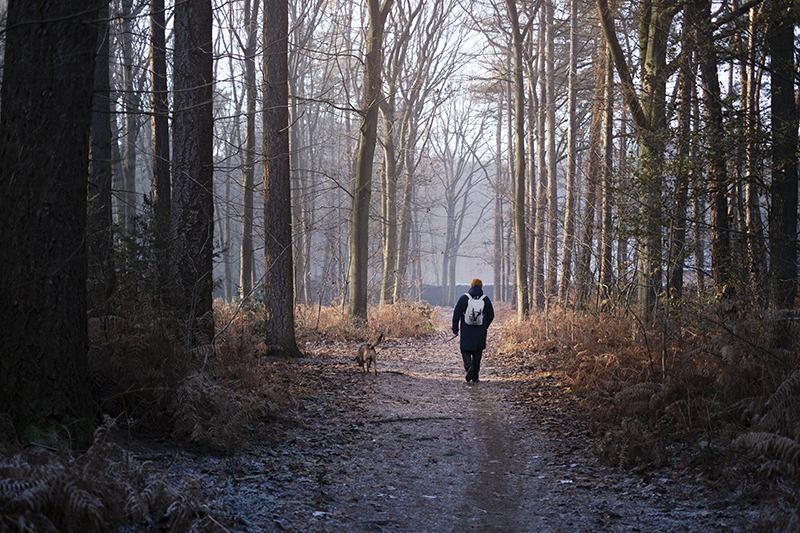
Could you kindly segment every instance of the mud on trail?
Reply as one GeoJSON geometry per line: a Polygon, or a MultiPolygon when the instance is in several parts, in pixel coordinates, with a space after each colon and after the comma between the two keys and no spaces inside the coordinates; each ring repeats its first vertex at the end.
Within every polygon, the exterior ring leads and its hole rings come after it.
{"type": "Polygon", "coordinates": [[[457,342],[445,339],[386,341],[378,347],[378,376],[363,374],[353,361],[354,346],[312,346],[313,357],[293,362],[307,386],[299,421],[283,427],[281,438],[227,459],[181,453],[166,457],[175,473],[201,479],[202,485],[213,488],[209,497],[214,516],[224,516],[227,530],[255,532],[291,531],[304,532],[598,532],[603,531],[686,532],[746,531],[749,517],[685,473],[666,472],[641,475],[602,466],[590,453],[591,442],[564,393],[565,387],[544,363],[521,367],[491,349],[484,356],[480,383],[466,384],[457,342]]]}

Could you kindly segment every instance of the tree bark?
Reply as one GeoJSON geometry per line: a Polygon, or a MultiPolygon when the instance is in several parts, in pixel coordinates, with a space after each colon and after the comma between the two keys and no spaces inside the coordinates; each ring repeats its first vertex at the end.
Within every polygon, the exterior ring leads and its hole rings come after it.
{"type": "Polygon", "coordinates": [[[546,236],[546,214],[548,198],[547,193],[547,159],[545,134],[546,128],[546,107],[549,96],[547,89],[545,70],[545,50],[546,31],[545,10],[540,10],[540,27],[537,46],[538,53],[539,89],[539,110],[537,121],[537,199],[535,227],[536,237],[534,255],[534,296],[536,309],[541,310],[545,309],[545,264],[546,236]]]}
{"type": "Polygon", "coordinates": [[[354,189],[351,228],[349,285],[350,293],[348,307],[348,313],[352,320],[367,321],[367,273],[369,250],[368,225],[371,194],[373,160],[377,134],[379,99],[381,95],[381,77],[383,33],[385,21],[393,0],[367,0],[369,19],[369,26],[366,38],[366,46],[364,80],[364,91],[361,110],[362,118],[354,189]]]}
{"type": "Polygon", "coordinates": [[[241,220],[242,226],[242,233],[240,249],[240,266],[239,289],[240,297],[245,298],[253,289],[253,221],[254,199],[254,183],[256,148],[256,108],[257,96],[255,58],[257,42],[257,23],[259,6],[262,0],[253,0],[251,9],[251,0],[245,0],[245,28],[247,36],[245,52],[246,130],[245,137],[245,159],[243,173],[243,207],[241,220]]]}
{"type": "Polygon", "coordinates": [[[212,342],[214,332],[212,304],[214,227],[213,188],[213,96],[212,9],[210,0],[197,0],[193,2],[180,2],[176,4],[174,18],[173,159],[174,181],[171,223],[172,245],[171,255],[173,296],[177,312],[186,322],[186,345],[192,347],[212,342]]]}
{"type": "Polygon", "coordinates": [[[719,298],[732,295],[735,289],[733,276],[731,246],[729,233],[730,227],[727,198],[727,183],[726,156],[724,145],[724,128],[716,56],[711,25],[711,6],[709,0],[698,0],[698,13],[701,26],[696,33],[698,40],[698,48],[702,55],[700,66],[704,96],[703,100],[706,118],[709,178],[712,274],[714,279],[714,293],[719,298]]]}
{"type": "Polygon", "coordinates": [[[265,262],[265,311],[266,343],[270,350],[292,357],[301,355],[296,343],[294,323],[294,273],[292,261],[292,230],[290,160],[289,145],[288,32],[288,0],[267,0],[264,5],[263,35],[264,49],[263,71],[264,75],[263,106],[264,172],[265,262]]]}
{"type": "Polygon", "coordinates": [[[559,300],[566,303],[568,299],[568,293],[570,288],[571,276],[572,254],[575,236],[575,192],[577,167],[576,163],[577,151],[576,147],[577,125],[576,95],[577,91],[576,81],[577,71],[577,35],[578,27],[577,0],[570,0],[570,15],[569,19],[570,33],[568,78],[568,92],[567,175],[564,222],[564,231],[562,251],[562,274],[559,286],[559,300]]]}
{"type": "Polygon", "coordinates": [[[545,292],[548,299],[554,299],[557,295],[558,255],[558,196],[556,144],[555,93],[554,18],[554,4],[548,2],[545,6],[547,35],[546,48],[546,70],[545,75],[547,87],[547,101],[546,105],[547,125],[547,168],[548,190],[547,219],[548,230],[547,239],[547,254],[548,260],[545,292]]]}
{"type": "Polygon", "coordinates": [[[99,313],[110,312],[108,304],[115,288],[116,280],[113,255],[112,168],[111,106],[109,74],[109,15],[108,6],[104,5],[97,14],[97,54],[95,63],[88,192],[89,206],[88,228],[89,300],[90,313],[93,308],[99,313]]]}
{"type": "MultiPolygon", "coordinates": [[[[771,207],[769,214],[769,304],[771,309],[782,309],[793,308],[797,292],[797,252],[798,196],[797,113],[794,89],[794,81],[797,74],[794,59],[794,19],[790,13],[794,4],[791,0],[774,0],[770,8],[767,38],[770,56],[771,77],[772,141],[771,151],[772,179],[770,187],[771,207]]],[[[784,341],[790,341],[790,336],[784,335],[784,341]]]]}
{"type": "Polygon", "coordinates": [[[523,73],[524,58],[523,53],[524,34],[525,30],[521,28],[515,0],[506,0],[506,5],[511,24],[513,51],[514,125],[515,158],[513,207],[514,223],[516,304],[517,318],[520,322],[529,314],[528,285],[528,267],[527,232],[525,222],[526,163],[525,154],[525,87],[523,73]]]}
{"type": "Polygon", "coordinates": [[[0,244],[3,255],[0,265],[0,385],[0,412],[9,413],[19,441],[51,444],[62,439],[78,446],[88,445],[92,434],[92,403],[88,381],[86,299],[87,261],[86,251],[87,175],[97,30],[92,22],[98,16],[98,3],[86,0],[66,0],[35,2],[12,0],[8,7],[0,117],[0,244]]]}
{"type": "Polygon", "coordinates": [[[169,283],[169,233],[171,206],[170,145],[169,138],[169,101],[167,81],[165,19],[164,0],[150,0],[151,16],[150,22],[151,42],[150,54],[152,95],[151,99],[152,115],[151,119],[153,162],[153,173],[152,192],[154,216],[154,243],[156,258],[156,265],[159,287],[166,287],[169,283]]]}
{"type": "Polygon", "coordinates": [[[589,151],[587,169],[585,205],[582,220],[583,230],[576,268],[577,301],[580,306],[588,300],[594,280],[591,269],[591,260],[594,253],[594,240],[596,224],[596,211],[602,156],[602,140],[603,108],[606,78],[606,66],[611,60],[608,56],[608,47],[604,38],[600,38],[598,45],[598,52],[594,59],[595,79],[595,89],[589,129],[589,151]]]}

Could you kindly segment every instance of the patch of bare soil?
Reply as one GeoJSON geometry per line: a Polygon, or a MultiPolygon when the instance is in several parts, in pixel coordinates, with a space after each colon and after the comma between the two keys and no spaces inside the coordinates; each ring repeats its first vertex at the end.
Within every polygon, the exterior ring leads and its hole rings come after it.
{"type": "Polygon", "coordinates": [[[309,347],[314,357],[290,363],[305,380],[305,394],[298,422],[283,426],[274,443],[262,443],[243,453],[224,458],[171,451],[147,452],[170,476],[199,479],[207,494],[212,514],[229,531],[256,532],[599,532],[603,531],[684,532],[747,531],[752,515],[738,508],[690,476],[670,471],[640,474],[603,467],[590,453],[591,442],[558,378],[550,373],[544,363],[522,368],[491,348],[485,354],[480,384],[465,383],[457,341],[442,337],[432,340],[385,341],[378,348],[378,375],[364,375],[352,360],[356,348],[346,345],[309,347]]]}

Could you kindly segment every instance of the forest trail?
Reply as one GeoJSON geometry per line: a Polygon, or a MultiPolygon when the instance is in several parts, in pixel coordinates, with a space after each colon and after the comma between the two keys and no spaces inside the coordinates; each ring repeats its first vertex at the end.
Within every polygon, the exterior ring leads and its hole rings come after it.
{"type": "Polygon", "coordinates": [[[228,459],[203,456],[170,457],[172,468],[215,488],[213,508],[239,527],[230,531],[267,532],[484,532],[716,532],[747,531],[747,517],[710,493],[706,487],[686,475],[649,473],[641,475],[602,466],[589,451],[591,440],[564,404],[563,386],[544,368],[518,368],[490,347],[485,355],[480,384],[465,383],[457,342],[443,336],[432,340],[389,340],[378,346],[378,375],[362,373],[352,360],[355,353],[351,346],[316,345],[313,357],[295,362],[310,387],[304,398],[300,424],[285,427],[283,437],[228,459]],[[520,391],[541,399],[534,402],[514,402],[520,391]]]}

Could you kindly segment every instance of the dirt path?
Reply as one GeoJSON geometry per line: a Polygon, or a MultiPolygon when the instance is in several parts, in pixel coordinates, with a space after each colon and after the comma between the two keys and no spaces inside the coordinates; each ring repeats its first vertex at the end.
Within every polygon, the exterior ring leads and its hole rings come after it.
{"type": "Polygon", "coordinates": [[[601,466],[588,451],[590,440],[579,424],[559,407],[557,379],[534,368],[523,374],[490,351],[485,355],[480,384],[465,383],[456,342],[443,344],[442,339],[402,345],[389,341],[379,347],[379,375],[363,375],[350,359],[349,348],[323,347],[316,358],[297,362],[314,390],[304,397],[303,427],[286,427],[282,444],[263,445],[230,459],[190,456],[171,459],[173,466],[181,462],[215,490],[213,507],[243,531],[394,532],[598,532],[602,531],[685,532],[747,531],[747,517],[711,495],[703,485],[673,474],[642,476],[601,466]],[[522,389],[543,398],[533,410],[512,401],[522,389]]]}

